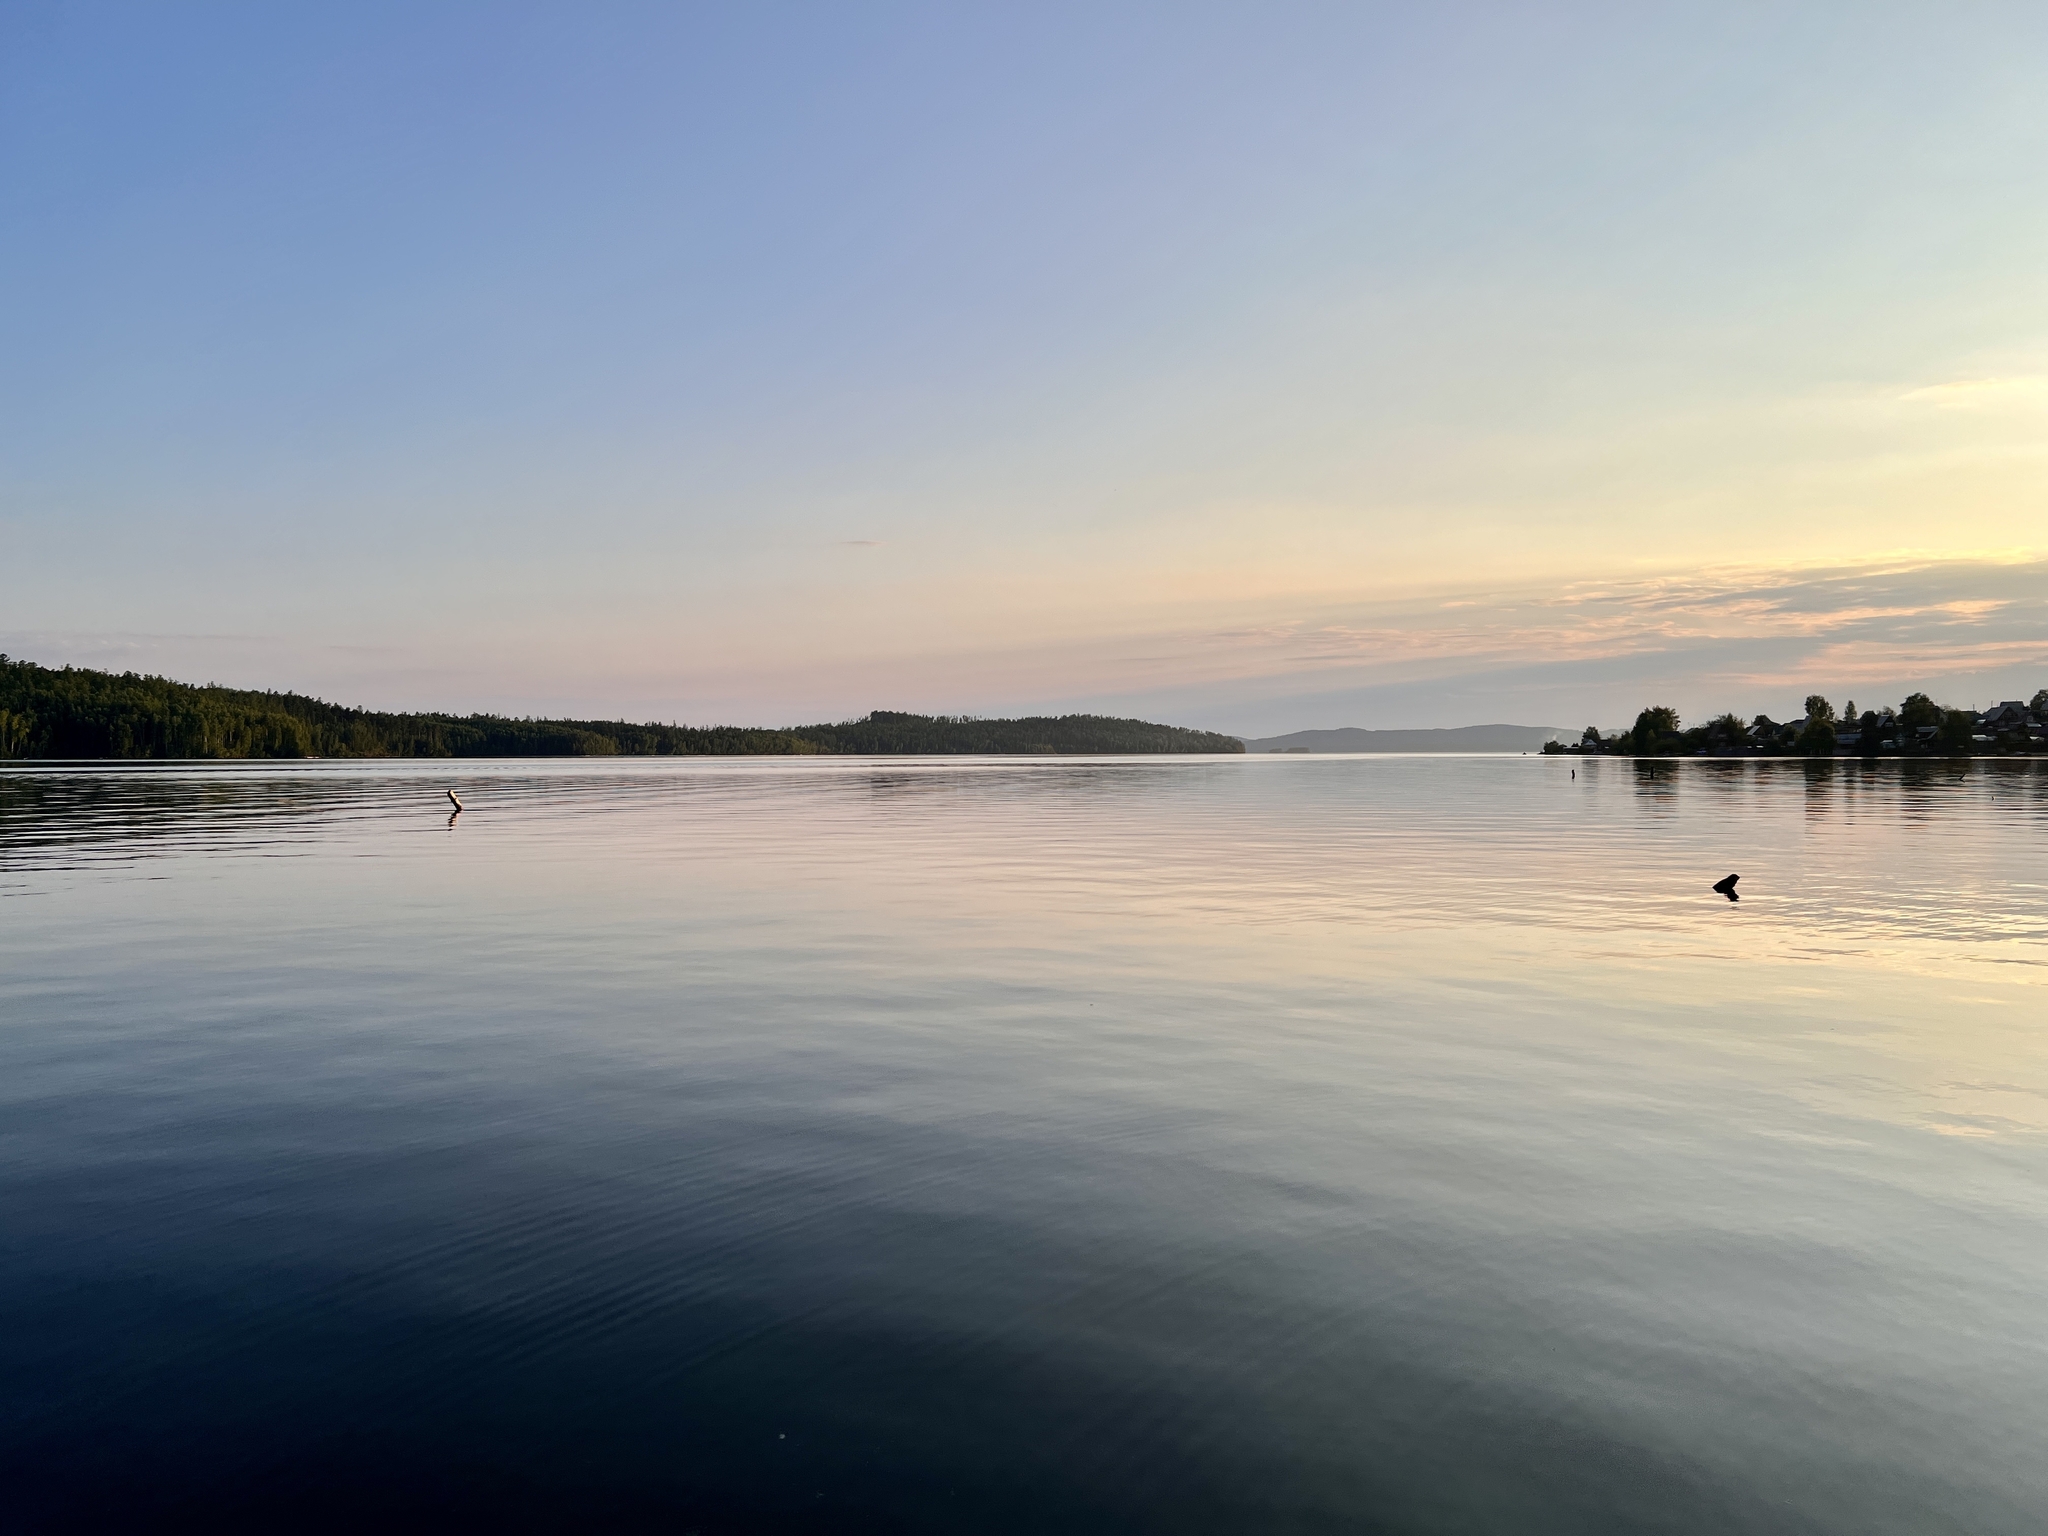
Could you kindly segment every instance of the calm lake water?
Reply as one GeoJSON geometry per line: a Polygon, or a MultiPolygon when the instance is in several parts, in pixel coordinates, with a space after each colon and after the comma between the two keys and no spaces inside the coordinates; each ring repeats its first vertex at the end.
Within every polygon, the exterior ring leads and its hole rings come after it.
{"type": "Polygon", "coordinates": [[[1843,764],[1273,757],[1229,760],[742,760],[17,768],[0,774],[0,1494],[11,1529],[446,1525],[727,1532],[2033,1532],[2048,1518],[2048,763],[1843,764]],[[1739,870],[1739,904],[1707,888],[1739,870]]]}

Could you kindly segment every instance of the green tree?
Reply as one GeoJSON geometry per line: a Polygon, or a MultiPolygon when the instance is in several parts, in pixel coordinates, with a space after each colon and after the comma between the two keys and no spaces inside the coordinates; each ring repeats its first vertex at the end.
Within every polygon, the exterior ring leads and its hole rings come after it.
{"type": "Polygon", "coordinates": [[[1834,709],[1824,696],[1812,695],[1805,700],[1805,715],[1808,722],[1826,722],[1831,724],[1836,718],[1834,709]]]}
{"type": "Polygon", "coordinates": [[[1797,749],[1806,756],[1815,757],[1832,756],[1837,744],[1836,731],[1831,719],[1810,715],[1797,740],[1797,749]]]}
{"type": "Polygon", "coordinates": [[[1914,730],[1927,725],[1939,725],[1943,721],[1944,711],[1923,692],[1917,692],[1908,696],[1899,708],[1897,717],[1904,728],[1914,730]]]}
{"type": "Polygon", "coordinates": [[[1637,753],[1656,751],[1666,738],[1675,737],[1680,731],[1680,717],[1675,709],[1663,706],[1648,707],[1640,712],[1630,733],[1637,753]]]}
{"type": "Polygon", "coordinates": [[[1945,752],[1956,755],[1969,754],[1973,749],[1973,738],[1976,723],[1974,715],[1967,711],[1951,710],[1946,712],[1937,738],[1938,746],[1945,752]]]}
{"type": "Polygon", "coordinates": [[[292,694],[183,685],[161,678],[70,668],[50,669],[0,656],[0,756],[23,758],[469,757],[867,753],[1240,753],[1244,744],[1236,738],[1133,720],[1083,715],[986,721],[877,711],[864,719],[783,730],[471,716],[378,714],[292,694]]]}

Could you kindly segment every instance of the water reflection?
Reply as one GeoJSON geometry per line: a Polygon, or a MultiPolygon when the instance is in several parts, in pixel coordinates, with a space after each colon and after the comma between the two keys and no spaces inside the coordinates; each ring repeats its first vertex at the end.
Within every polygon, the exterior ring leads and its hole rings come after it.
{"type": "MultiPolygon", "coordinates": [[[[1695,926],[1694,895],[1734,867],[1744,872],[1744,911],[1769,907],[1769,922],[1743,939],[1769,948],[1817,942],[1883,951],[1903,940],[2003,941],[2048,933],[2048,901],[2036,865],[2048,813],[2048,765],[2029,761],[1963,764],[1664,761],[1571,765],[1513,759],[1296,759],[1285,762],[841,762],[813,765],[521,764],[461,768],[466,800],[489,805],[495,840],[574,818],[594,849],[619,851],[651,840],[693,859],[727,841],[734,822],[768,809],[808,828],[807,839],[769,856],[847,865],[872,860],[918,863],[934,879],[1066,884],[1082,876],[1113,905],[1210,910],[1240,922],[1364,921],[1382,930],[1489,923],[1598,931],[1664,931],[1679,941],[1718,940],[1695,926]],[[1618,789],[1648,824],[1616,818],[1618,789]],[[1976,893],[1968,904],[1951,899],[1958,877],[1976,893]]],[[[193,852],[299,858],[362,839],[385,857],[445,798],[454,766],[310,765],[292,770],[0,772],[0,891],[34,889],[36,872],[81,865],[116,873],[138,861],[193,852]]]]}
{"type": "Polygon", "coordinates": [[[1640,808],[1655,813],[1671,814],[1676,811],[1682,768],[1691,766],[1670,761],[1653,759],[1632,759],[1634,785],[1640,808]]]}
{"type": "Polygon", "coordinates": [[[453,765],[0,773],[0,1243],[0,1469],[16,1521],[77,1528],[457,1526],[856,1531],[2033,1531],[2048,1488],[2035,1446],[2048,1344],[2048,1059],[2037,1024],[2048,920],[2042,767],[1294,759],[1209,763],[462,764],[463,813],[447,813],[453,765]],[[1738,868],[1746,901],[1714,901],[1709,883],[1738,868]]]}

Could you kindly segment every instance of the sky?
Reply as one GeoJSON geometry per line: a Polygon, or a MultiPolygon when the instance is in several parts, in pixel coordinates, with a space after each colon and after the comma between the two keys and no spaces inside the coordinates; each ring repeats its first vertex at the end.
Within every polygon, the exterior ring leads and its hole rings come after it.
{"type": "Polygon", "coordinates": [[[745,4],[10,4],[0,8],[0,650],[27,659],[304,691],[364,706],[785,725],[893,708],[979,714],[1096,710],[1260,736],[1304,727],[1627,723],[1644,704],[1786,717],[1813,691],[1868,707],[1917,689],[1976,706],[2048,687],[2048,6],[2006,5],[745,4]]]}

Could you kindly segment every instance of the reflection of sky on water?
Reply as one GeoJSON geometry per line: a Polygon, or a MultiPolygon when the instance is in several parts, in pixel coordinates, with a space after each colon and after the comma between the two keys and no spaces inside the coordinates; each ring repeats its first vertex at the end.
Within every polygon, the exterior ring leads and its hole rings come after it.
{"type": "Polygon", "coordinates": [[[0,773],[0,1121],[11,1197],[0,1220],[0,1475],[75,1513],[229,1497],[276,1523],[314,1488],[342,1518],[429,1507],[453,1475],[463,1510],[562,1519],[632,1494],[652,1523],[833,1529],[1110,1530],[1599,1529],[2027,1530],[2048,1491],[2024,1426],[2041,1423],[2048,1057],[2036,1028],[2047,924],[2043,768],[1296,758],[1208,762],[338,764],[0,773]],[[1745,877],[1738,906],[1708,888],[1731,868],[1745,877]]]}
{"type": "MultiPolygon", "coordinates": [[[[875,897],[938,889],[947,908],[972,910],[1018,885],[1065,887],[1122,915],[1199,912],[1214,923],[1359,922],[1403,929],[1476,923],[1663,936],[1684,948],[1739,932],[1744,948],[1796,954],[1806,947],[1893,955],[1920,940],[1919,964],[1991,957],[1985,946],[2048,939],[2048,881],[2039,877],[2038,849],[2048,830],[2048,762],[1852,763],[1297,757],[1279,761],[703,761],[338,764],[0,773],[0,889],[33,889],[33,871],[74,863],[116,870],[136,859],[189,852],[294,854],[367,840],[378,858],[419,856],[412,836],[442,830],[486,845],[466,855],[518,864],[567,821],[585,851],[735,862],[743,882],[853,880],[875,897]],[[1703,924],[1697,895],[1728,871],[1742,873],[1743,912],[1703,924]],[[454,828],[428,827],[420,811],[454,783],[475,811],[454,828]],[[754,814],[772,806],[783,830],[765,840],[754,814]]],[[[1996,956],[2019,966],[2043,963],[2031,942],[1996,956]]]]}

